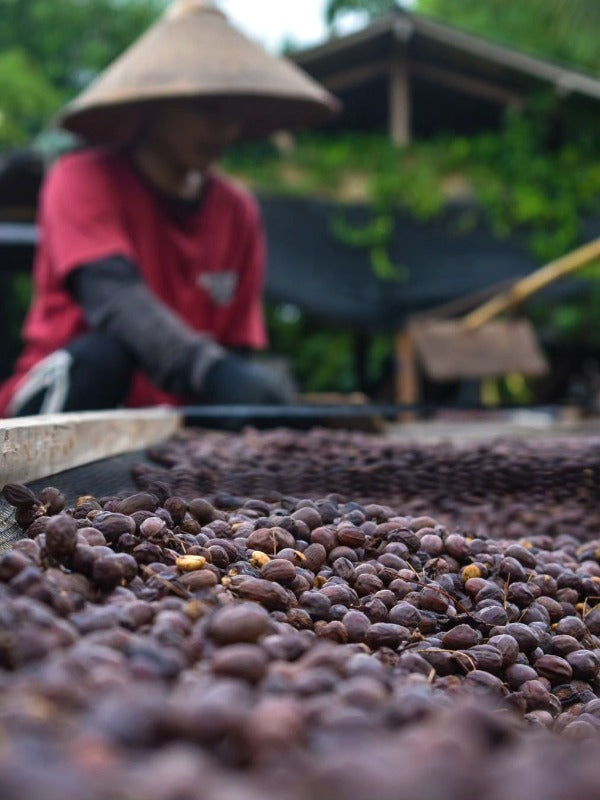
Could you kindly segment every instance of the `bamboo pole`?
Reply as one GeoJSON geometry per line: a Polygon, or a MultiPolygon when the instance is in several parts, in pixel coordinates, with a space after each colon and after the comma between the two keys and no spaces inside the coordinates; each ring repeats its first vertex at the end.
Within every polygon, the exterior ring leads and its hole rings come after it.
{"type": "Polygon", "coordinates": [[[600,257],[600,238],[598,238],[547,264],[519,281],[506,291],[497,295],[464,317],[461,323],[461,329],[472,331],[480,327],[501,313],[518,304],[539,290],[544,288],[560,278],[572,273],[600,257]]]}

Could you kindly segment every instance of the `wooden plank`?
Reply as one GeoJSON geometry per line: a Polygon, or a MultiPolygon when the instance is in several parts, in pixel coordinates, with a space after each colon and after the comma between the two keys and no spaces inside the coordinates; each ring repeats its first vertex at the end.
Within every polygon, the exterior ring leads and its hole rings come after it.
{"type": "Polygon", "coordinates": [[[411,321],[408,328],[415,352],[427,375],[433,380],[442,382],[461,379],[476,380],[487,377],[499,377],[512,372],[535,376],[546,375],[550,368],[539,343],[534,329],[528,319],[493,320],[474,330],[466,330],[461,321],[422,318],[411,321]]]}
{"type": "Polygon", "coordinates": [[[158,407],[148,409],[56,414],[0,420],[0,487],[9,482],[27,482],[100,459],[145,447],[168,437],[182,426],[182,416],[175,408],[158,407]]]}

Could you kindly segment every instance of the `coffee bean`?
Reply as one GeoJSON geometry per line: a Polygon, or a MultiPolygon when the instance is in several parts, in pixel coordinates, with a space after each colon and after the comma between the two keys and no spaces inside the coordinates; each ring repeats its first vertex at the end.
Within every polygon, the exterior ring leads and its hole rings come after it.
{"type": "Polygon", "coordinates": [[[226,606],[216,611],[211,618],[208,628],[209,635],[217,642],[222,645],[238,643],[254,643],[269,632],[272,628],[268,613],[259,605],[252,603],[240,603],[234,605],[226,606]]]}

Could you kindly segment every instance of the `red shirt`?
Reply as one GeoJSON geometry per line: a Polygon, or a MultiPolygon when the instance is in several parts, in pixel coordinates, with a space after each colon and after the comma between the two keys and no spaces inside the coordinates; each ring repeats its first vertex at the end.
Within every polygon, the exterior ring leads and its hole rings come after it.
{"type": "MultiPolygon", "coordinates": [[[[38,218],[40,237],[34,268],[34,297],[23,330],[25,345],[12,377],[0,387],[0,412],[2,416],[20,380],[35,363],[88,329],[81,310],[65,288],[65,279],[73,269],[109,256],[122,255],[134,261],[152,291],[195,330],[209,333],[224,346],[264,347],[266,339],[261,300],[264,272],[265,250],[259,210],[253,198],[239,186],[213,173],[207,179],[202,202],[196,207],[185,207],[153,190],[122,153],[99,149],[76,152],[60,159],[47,176],[41,194],[38,218]]],[[[127,406],[142,406],[166,403],[177,404],[180,400],[161,391],[140,373],[135,375],[127,406]]]]}

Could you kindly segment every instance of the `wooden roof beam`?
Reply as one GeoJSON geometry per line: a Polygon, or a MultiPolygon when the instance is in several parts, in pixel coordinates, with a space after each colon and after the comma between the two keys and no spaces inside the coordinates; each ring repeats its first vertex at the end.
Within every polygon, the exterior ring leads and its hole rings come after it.
{"type": "Polygon", "coordinates": [[[411,59],[410,66],[411,74],[424,79],[489,102],[516,109],[522,108],[525,100],[522,94],[516,91],[508,89],[480,78],[475,78],[440,67],[411,59]]]}
{"type": "Polygon", "coordinates": [[[375,79],[385,77],[389,74],[390,68],[390,61],[388,57],[384,59],[379,59],[370,63],[359,66],[346,69],[326,75],[319,75],[318,79],[330,92],[338,92],[375,79]]]}

